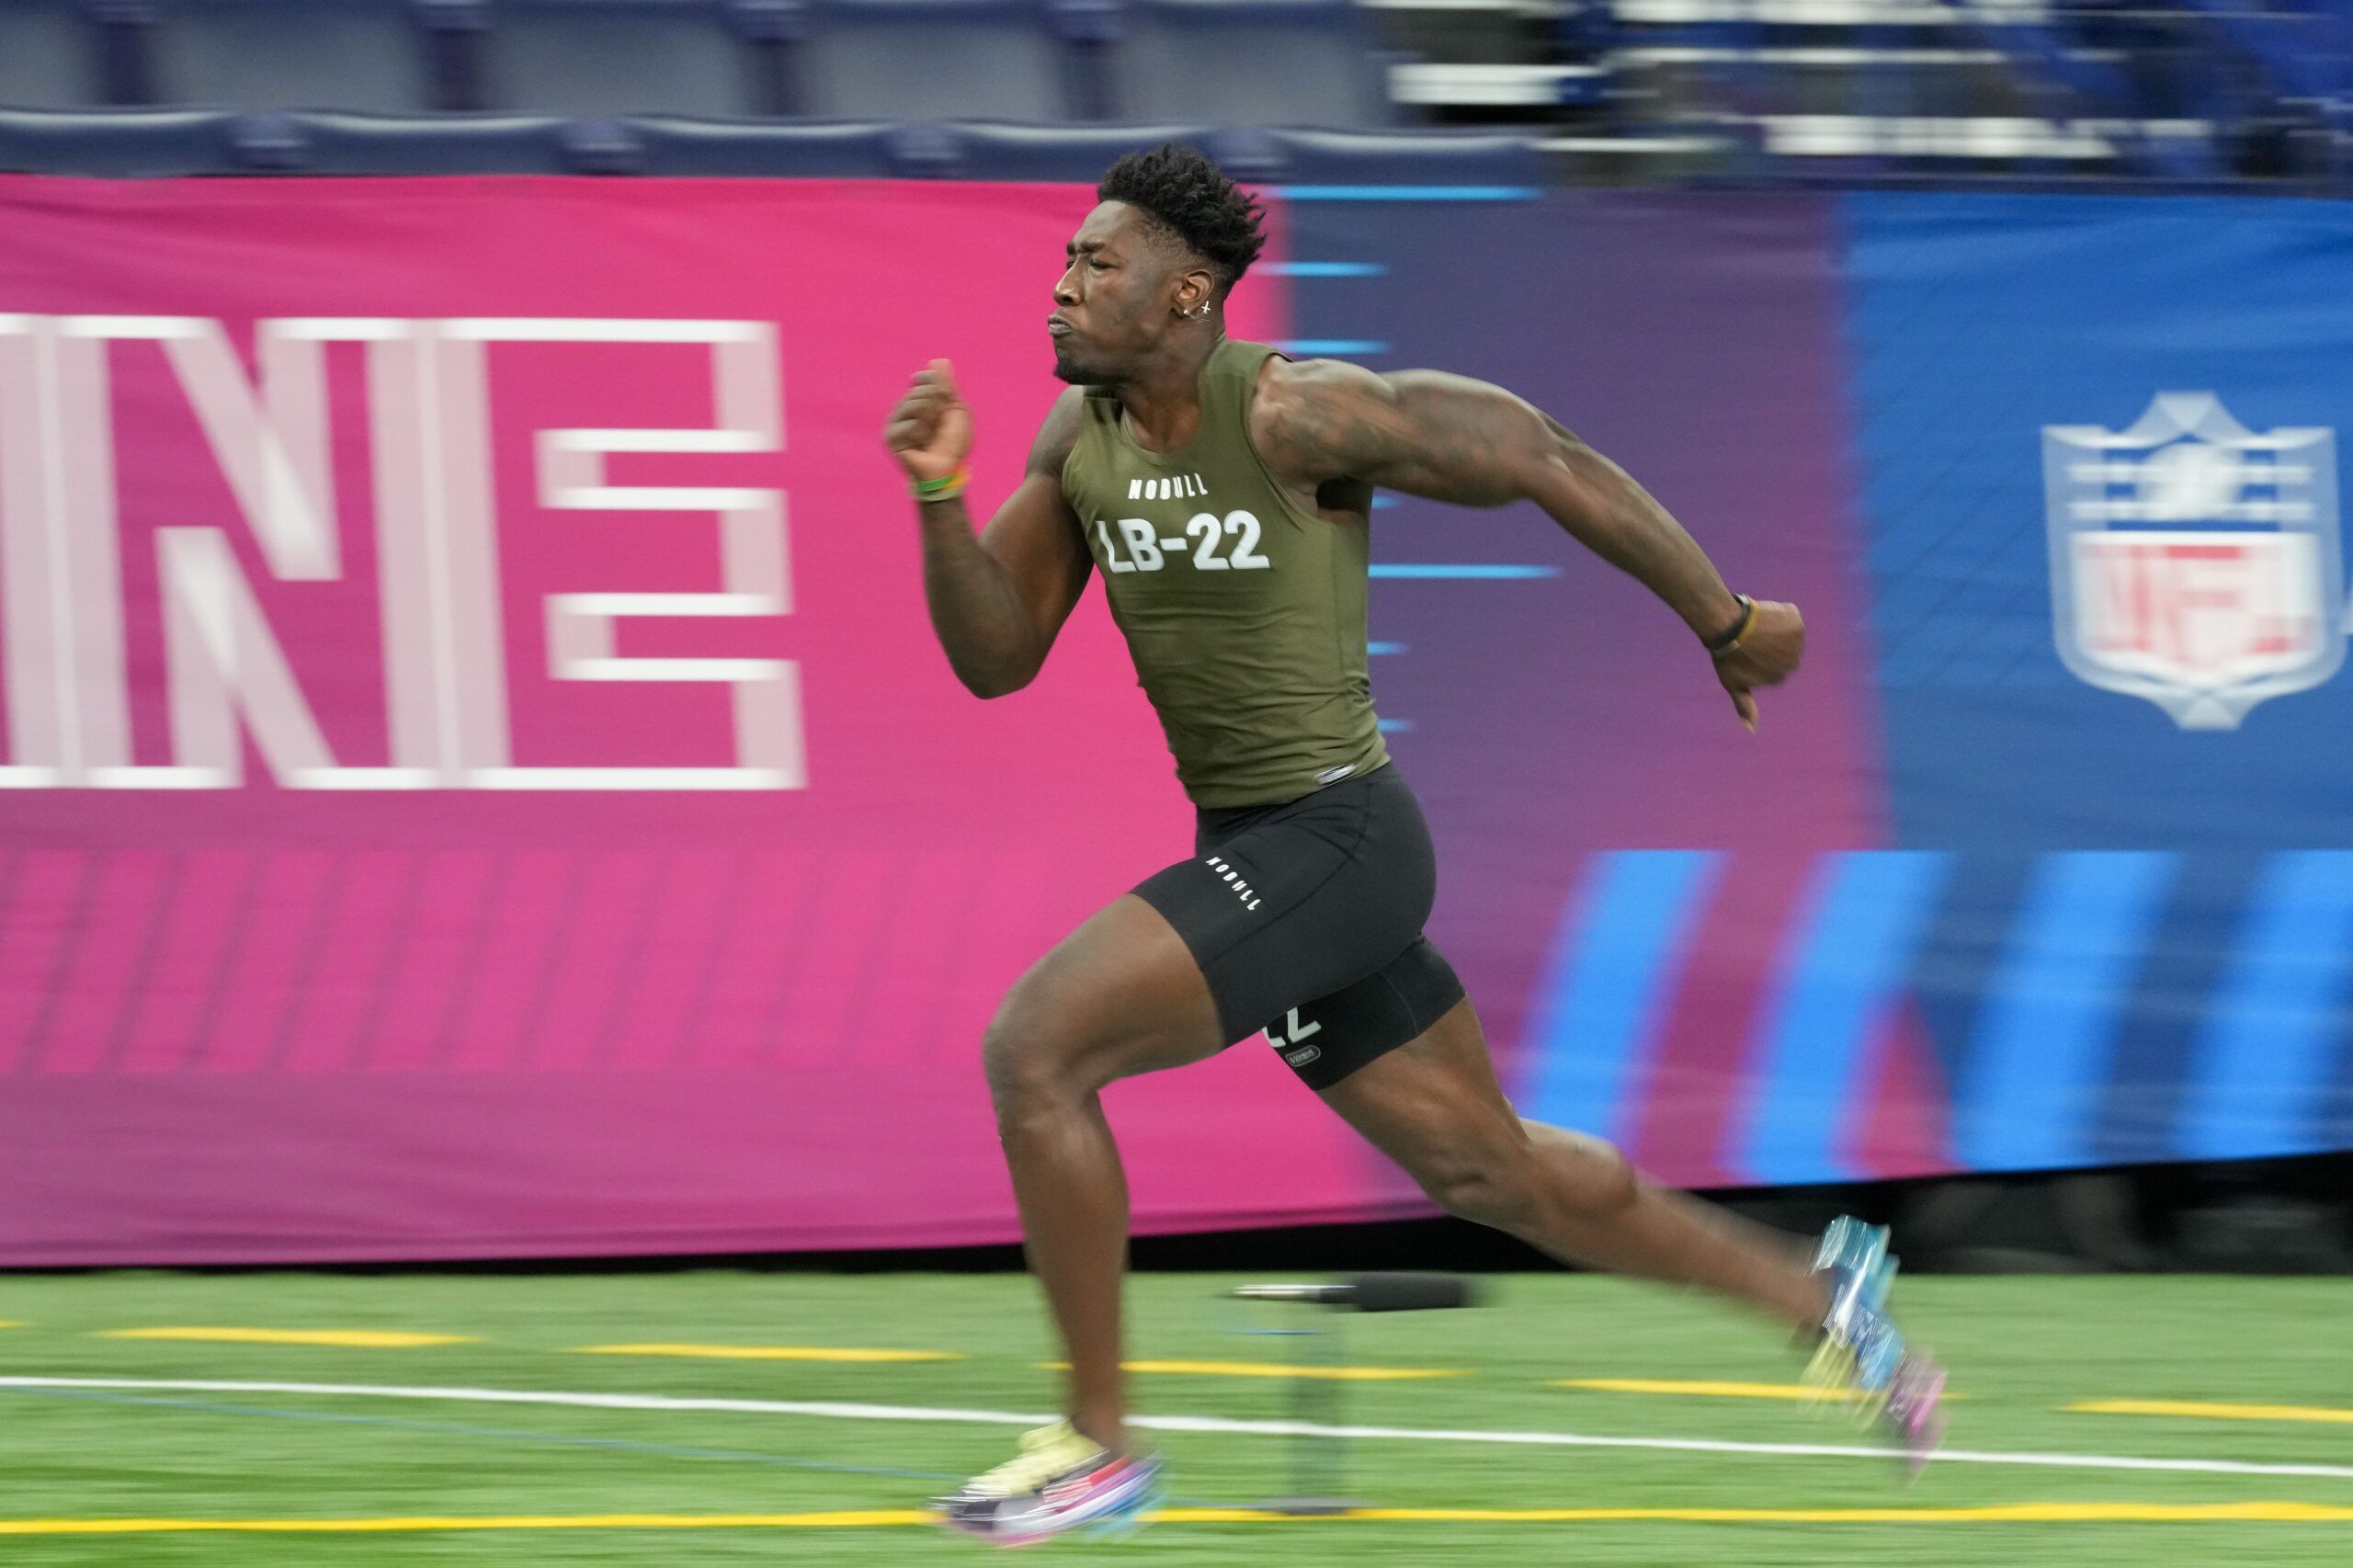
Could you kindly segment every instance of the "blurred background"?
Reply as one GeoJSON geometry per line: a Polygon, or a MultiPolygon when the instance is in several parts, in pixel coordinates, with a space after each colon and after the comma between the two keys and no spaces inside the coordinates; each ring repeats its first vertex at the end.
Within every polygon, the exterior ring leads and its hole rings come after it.
{"type": "MultiPolygon", "coordinates": [[[[1992,1464],[1932,1470],[1927,1503],[2063,1507],[2005,1539],[2004,1561],[2207,1560],[2164,1507],[2256,1508],[2272,1561],[2339,1561],[2353,1495],[2343,1276],[2353,1262],[2353,703],[2337,441],[2353,410],[2353,14],[2317,0],[0,0],[0,1526],[40,1562],[316,1561],[243,1519],[490,1517],[798,1509],[706,1536],[712,1562],[776,1550],[758,1531],[905,1502],[980,1465],[1051,1385],[976,1054],[1005,987],[1090,911],[1189,848],[1191,818],[1099,595],[1091,590],[1032,688],[980,704],[938,654],[884,415],[913,370],[948,356],[978,415],[976,515],[1010,489],[1055,387],[1040,317],[1097,177],[1125,151],[1193,141],[1261,196],[1271,244],[1231,301],[1231,329],[1292,353],[1481,375],[1534,401],[1643,480],[1743,588],[1805,609],[1809,662],[1746,737],[1674,619],[1535,514],[1376,499],[1370,665],[1391,750],[1426,803],[1444,868],[1432,935],[1463,975],[1522,1111],[1616,1139],[1651,1172],[1802,1234],[1845,1210],[1889,1221],[1915,1274],[1918,1312],[1955,1362],[1963,1441],[2029,1468],[2103,1447],[2118,1462],[2056,1502],[1992,1464]],[[426,1386],[550,1396],[514,1421],[414,1402],[426,1386]],[[855,1422],[819,1403],[919,1407],[973,1429],[855,1422]]],[[[1283,1415],[1309,1354],[1218,1302],[1231,1282],[1365,1267],[1504,1276],[1495,1310],[1361,1335],[1366,1419],[1637,1437],[1656,1452],[1367,1456],[1358,1493],[1427,1506],[1773,1507],[1847,1498],[1837,1459],[1795,1457],[1766,1337],[1439,1218],[1254,1042],[1107,1096],[1133,1187],[1143,1401],[1211,1419],[1283,1415]],[[1689,1434],[1767,1446],[1709,1471],[1689,1434]]],[[[1278,1437],[1169,1433],[1202,1504],[1263,1496],[1278,1437]]],[[[1688,1562],[1715,1526],[1529,1519],[1616,1562],[1688,1562]]],[[[1404,1562],[1534,1539],[1518,1523],[1363,1524],[1404,1562]]],[[[847,1526],[791,1539],[827,1562],[950,1547],[847,1526]]],[[[577,1561],[668,1560],[664,1538],[581,1525],[577,1561]]],[[[1168,1549],[1223,1562],[1257,1548],[1246,1524],[1199,1521],[1168,1549]]],[[[1894,1519],[1856,1524],[1864,1561],[1925,1562],[1894,1519]]],[[[1747,1535],[1747,1561],[1820,1562],[1815,1537],[1747,1535]]]]}
{"type": "MultiPolygon", "coordinates": [[[[2343,179],[2347,57],[2343,6],[2320,0],[11,0],[0,12],[0,104],[10,108],[0,153],[10,166],[61,173],[404,172],[563,168],[593,173],[864,174],[1019,177],[1086,165],[1107,126],[1369,131],[1483,126],[1510,134],[1549,176],[1580,183],[1729,177],[1782,181],[2038,175],[2328,190],[2343,179]],[[673,118],[762,123],[761,133],[642,124],[673,118]]],[[[1220,147],[1242,167],[1279,172],[1282,140],[1231,136],[1220,147]]]]}

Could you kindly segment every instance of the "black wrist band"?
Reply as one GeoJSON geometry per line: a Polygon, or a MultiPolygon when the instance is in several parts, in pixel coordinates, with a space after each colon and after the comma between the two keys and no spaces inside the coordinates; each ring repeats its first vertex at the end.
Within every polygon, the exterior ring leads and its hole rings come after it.
{"type": "Polygon", "coordinates": [[[1741,608],[1740,613],[1731,627],[1715,637],[1704,640],[1704,645],[1711,655],[1718,655],[1733,650],[1752,628],[1756,613],[1755,601],[1747,595],[1735,593],[1734,597],[1741,608]]]}

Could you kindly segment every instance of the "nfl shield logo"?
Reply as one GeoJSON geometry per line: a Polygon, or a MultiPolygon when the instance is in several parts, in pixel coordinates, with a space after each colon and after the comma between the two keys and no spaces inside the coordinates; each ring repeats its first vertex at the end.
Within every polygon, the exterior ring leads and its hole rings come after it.
{"type": "Polygon", "coordinates": [[[2241,425],[2211,392],[2165,392],[2127,430],[2057,426],[2044,427],[2044,463],[2057,644],[2066,666],[2089,684],[2146,698],[2188,729],[2230,729],[2263,699],[2315,686],[2334,674],[2345,658],[2346,618],[2332,432],[2325,428],[2283,428],[2258,435],[2241,425]]]}

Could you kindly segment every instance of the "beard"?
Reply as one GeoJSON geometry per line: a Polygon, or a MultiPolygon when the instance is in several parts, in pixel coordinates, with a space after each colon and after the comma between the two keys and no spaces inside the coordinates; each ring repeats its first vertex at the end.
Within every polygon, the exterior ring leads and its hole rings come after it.
{"type": "Polygon", "coordinates": [[[1085,364],[1065,348],[1061,342],[1054,345],[1054,376],[1065,383],[1082,387],[1100,387],[1115,384],[1116,378],[1102,369],[1085,364]]]}

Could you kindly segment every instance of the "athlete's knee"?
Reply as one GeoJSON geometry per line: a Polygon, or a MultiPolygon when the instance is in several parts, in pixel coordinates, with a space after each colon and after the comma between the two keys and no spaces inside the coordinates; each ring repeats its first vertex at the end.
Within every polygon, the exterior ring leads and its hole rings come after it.
{"type": "Polygon", "coordinates": [[[1051,1006],[1041,1006],[1031,983],[1026,979],[1009,992],[982,1036],[982,1070],[988,1077],[988,1095],[1001,1122],[1084,1093],[1073,1085],[1070,1051],[1056,1029],[1051,1006]]]}
{"type": "Polygon", "coordinates": [[[1418,1159],[1412,1173],[1429,1199],[1455,1216],[1513,1233],[1526,1233],[1535,1221],[1540,1206],[1540,1176],[1531,1150],[1513,1140],[1500,1137],[1480,1144],[1455,1144],[1418,1159]]]}
{"type": "Polygon", "coordinates": [[[1618,1147],[1599,1139],[1540,1122],[1523,1121],[1522,1126],[1529,1143],[1543,1158],[1552,1179],[1549,1185],[1561,1202],[1584,1214],[1608,1214],[1632,1204],[1640,1193],[1640,1180],[1628,1157],[1618,1147]]]}
{"type": "Polygon", "coordinates": [[[1070,1037],[1066,1022],[1043,994],[1049,988],[1027,976],[1004,999],[983,1036],[982,1053],[984,1075],[1000,1124],[1040,1111],[1051,1111],[1077,1102],[1097,1086],[1086,1082],[1078,1066],[1082,1054],[1079,1042],[1070,1037]]]}

